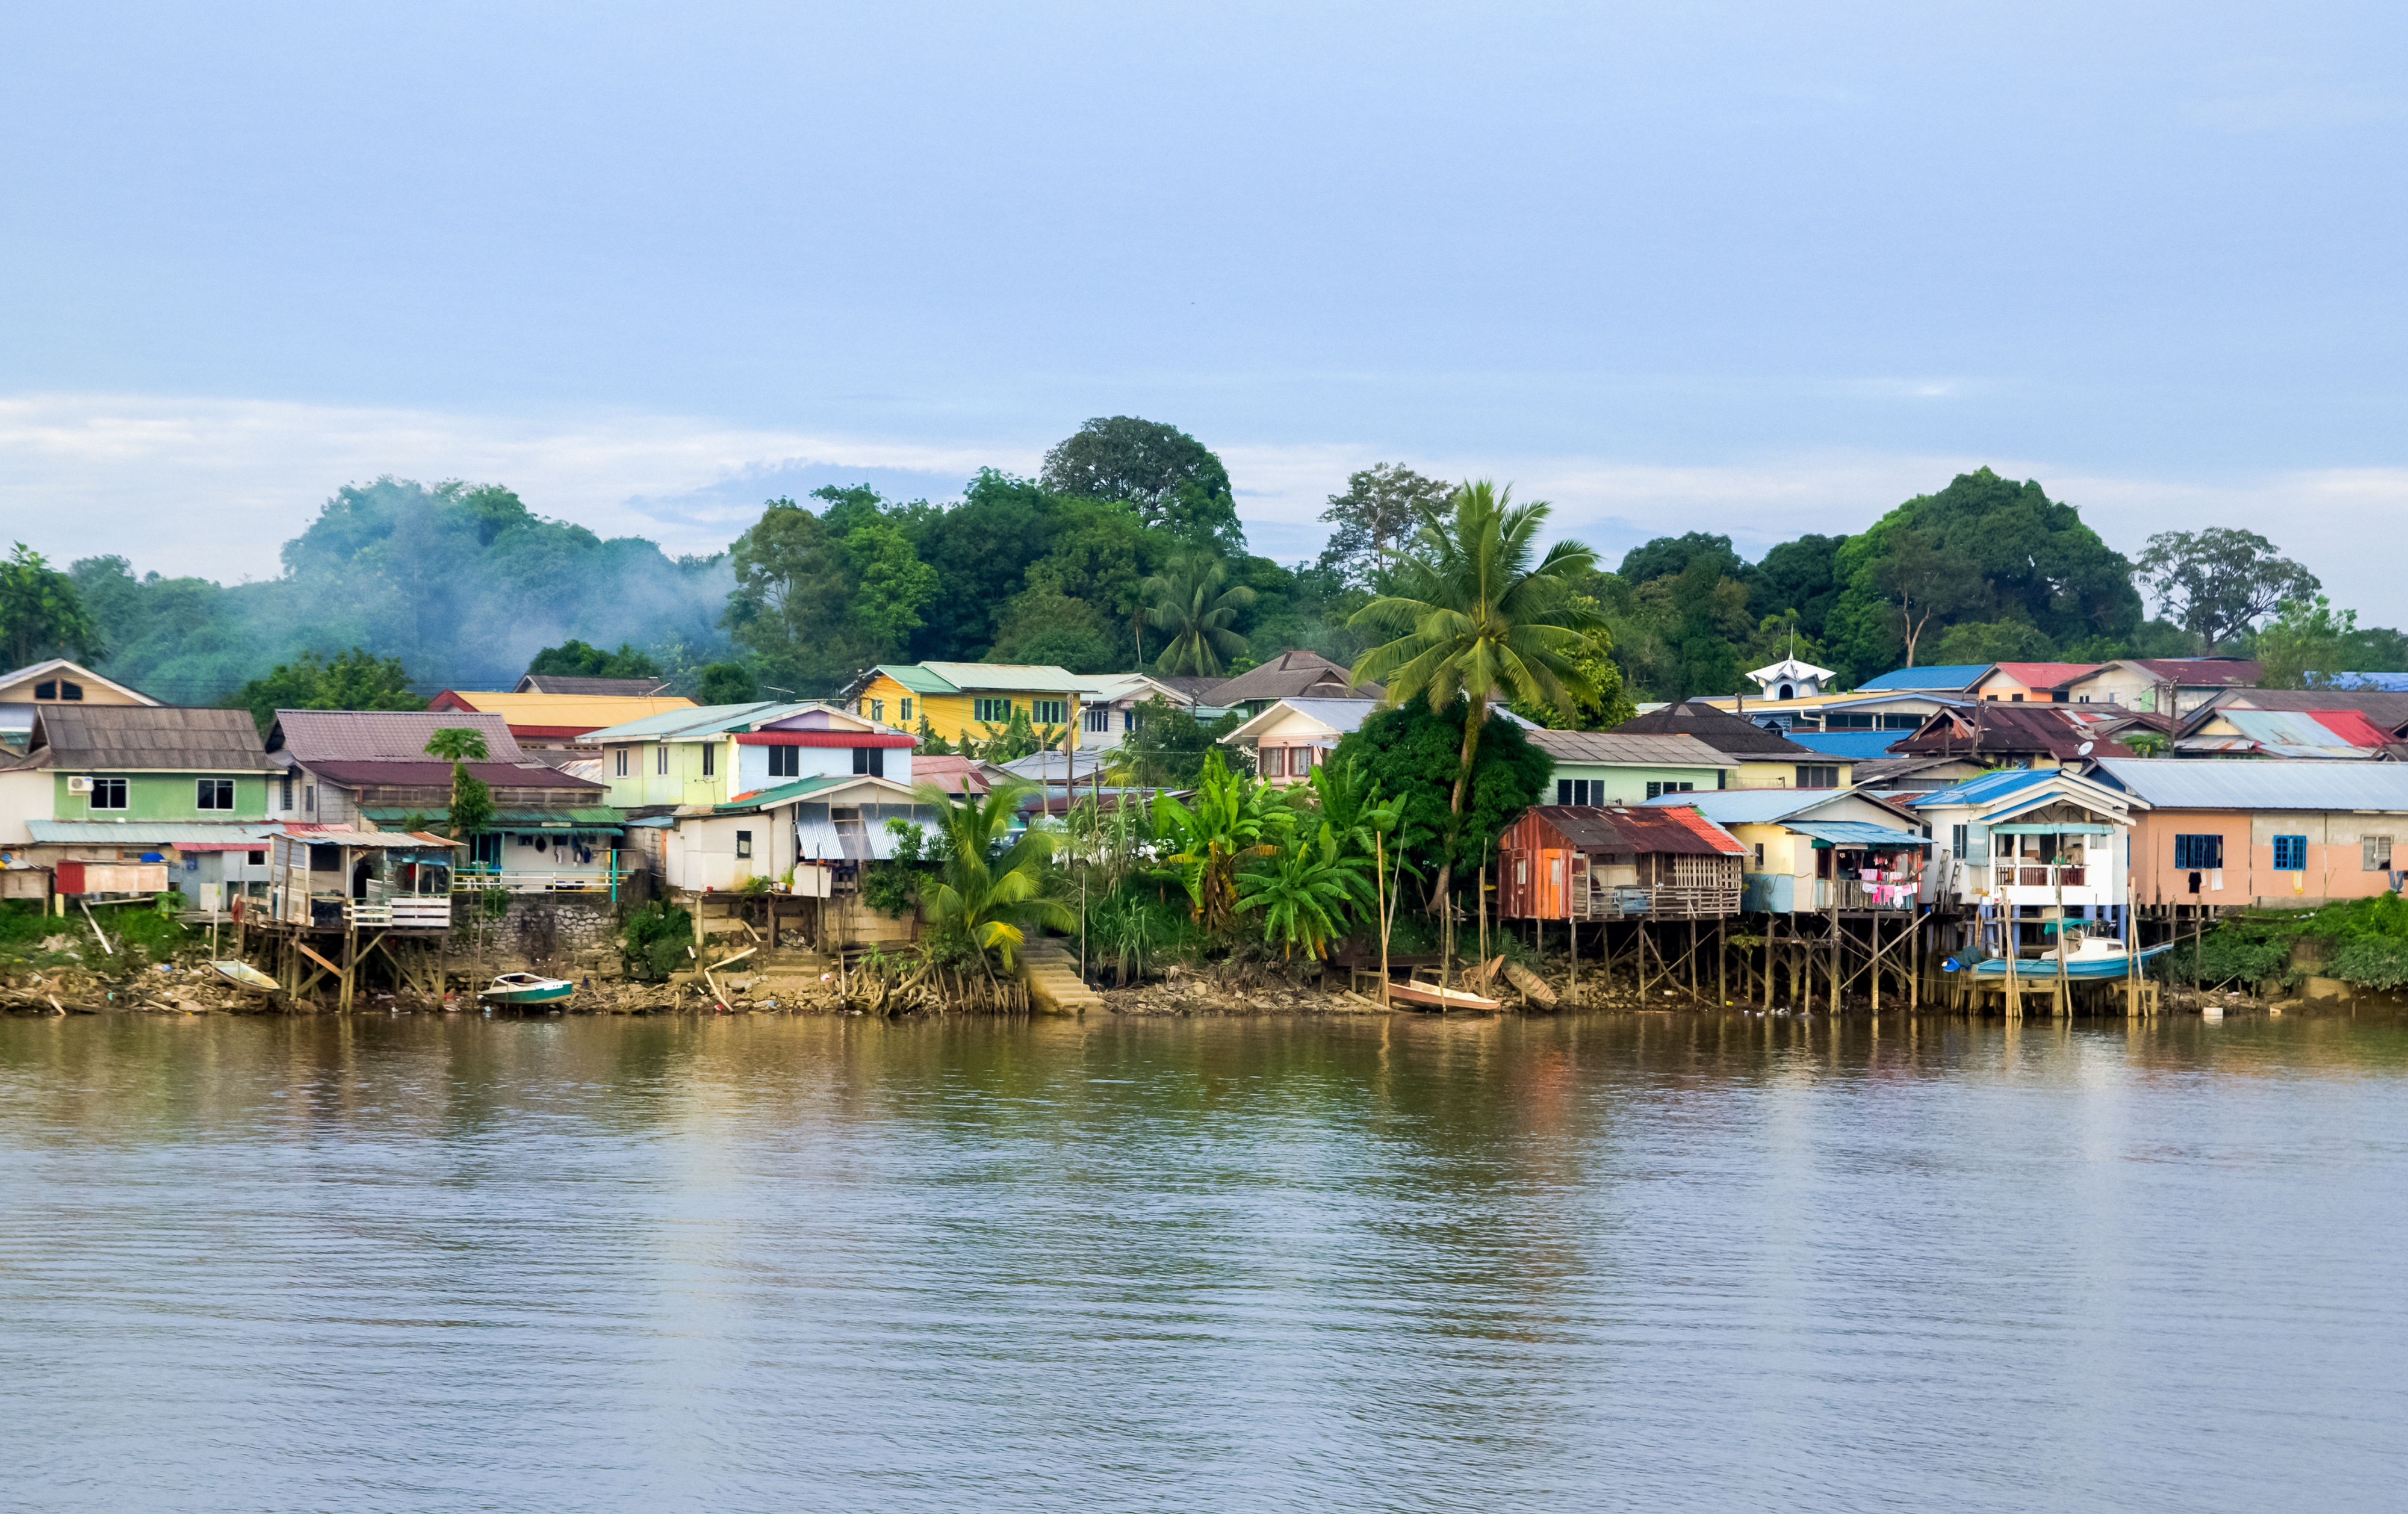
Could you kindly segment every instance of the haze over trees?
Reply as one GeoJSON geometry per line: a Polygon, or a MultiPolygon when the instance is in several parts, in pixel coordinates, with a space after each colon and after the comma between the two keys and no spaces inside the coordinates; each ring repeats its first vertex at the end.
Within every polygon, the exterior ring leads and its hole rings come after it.
{"type": "MultiPolygon", "coordinates": [[[[930,660],[1054,663],[1083,674],[1171,666],[1237,671],[1290,648],[1352,664],[1372,644],[1354,614],[1398,586],[1399,554],[1430,516],[1452,512],[1458,486],[1388,462],[1355,471],[1322,513],[1332,534],[1316,558],[1285,565],[1252,552],[1236,515],[1228,469],[1203,442],[1171,425],[1124,415],[1092,420],[1050,450],[1037,479],[983,469],[953,503],[890,499],[865,484],[770,500],[724,554],[673,560],[643,538],[611,538],[535,514],[507,487],[388,478],[338,490],[284,550],[277,576],[232,585],[134,571],[123,556],[87,557],[63,573],[23,549],[0,566],[0,641],[15,666],[59,650],[170,701],[390,707],[444,687],[509,688],[523,670],[656,678],[681,692],[744,697],[829,696],[873,662],[930,660]],[[1218,575],[1217,587],[1196,613],[1161,622],[1169,585],[1218,575]]],[[[2340,670],[2408,670],[2408,638],[2330,613],[2330,626],[2313,621],[2315,577],[2256,534],[2216,529],[2153,537],[2136,564],[2041,487],[1979,469],[1876,516],[1853,535],[1801,535],[1748,562],[1728,536],[1701,529],[1656,538],[1569,576],[1565,589],[1600,625],[1576,661],[1584,680],[1573,712],[1511,695],[1525,718],[1592,728],[1616,722],[1632,701],[1733,693],[1748,669],[1794,654],[1856,681],[1904,664],[2249,653],[2280,618],[2340,670]],[[2143,618],[2143,585],[2169,617],[2143,618]]]]}

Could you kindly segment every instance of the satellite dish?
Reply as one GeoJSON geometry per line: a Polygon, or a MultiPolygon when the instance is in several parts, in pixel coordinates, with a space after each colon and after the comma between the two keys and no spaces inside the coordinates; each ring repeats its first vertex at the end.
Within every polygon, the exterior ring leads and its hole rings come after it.
{"type": "Polygon", "coordinates": [[[2091,754],[2095,746],[2095,742],[2089,741],[2084,741],[2077,750],[2077,755],[2086,757],[2091,754]]]}

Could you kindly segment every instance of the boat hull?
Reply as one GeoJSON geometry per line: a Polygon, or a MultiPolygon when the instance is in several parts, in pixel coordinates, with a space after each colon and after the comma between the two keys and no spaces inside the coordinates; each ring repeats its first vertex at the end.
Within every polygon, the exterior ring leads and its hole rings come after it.
{"type": "Polygon", "coordinates": [[[1445,990],[1433,985],[1412,982],[1391,982],[1386,989],[1390,1000],[1424,1007],[1441,1009],[1498,1010],[1502,1007],[1501,1002],[1459,990],[1445,990]]]}
{"type": "Polygon", "coordinates": [[[540,980],[533,982],[517,984],[498,984],[478,994],[480,1000],[487,1005],[502,1007],[550,1006],[566,1001],[576,990],[573,983],[561,980],[540,980]]]}
{"type": "Polygon", "coordinates": [[[213,961],[209,965],[222,978],[236,986],[251,992],[274,993],[281,986],[273,978],[242,962],[231,960],[213,961]]]}
{"type": "MultiPolygon", "coordinates": [[[[2074,960],[2065,963],[2064,977],[2073,980],[2118,979],[2127,976],[2127,958],[2120,956],[2106,959],[2074,960]]],[[[2005,979],[2010,974],[2006,959],[1987,959],[1968,965],[1951,958],[1942,964],[1946,971],[1963,973],[1975,978],[2005,979]]],[[[2028,980],[2049,980],[2058,977],[2058,964],[2054,958],[2020,959],[2014,964],[2014,977],[2028,980]]],[[[2172,949],[2171,943],[2145,950],[2138,954],[2141,964],[2172,949]]]]}

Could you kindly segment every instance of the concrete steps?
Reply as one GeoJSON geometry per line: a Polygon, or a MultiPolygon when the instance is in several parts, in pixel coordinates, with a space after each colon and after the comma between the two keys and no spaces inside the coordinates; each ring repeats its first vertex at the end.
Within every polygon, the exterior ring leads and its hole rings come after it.
{"type": "Polygon", "coordinates": [[[1078,975],[1076,959],[1059,940],[1032,938],[1025,943],[1018,954],[1018,973],[1027,988],[1033,1012],[1079,1015],[1106,1012],[1104,1000],[1078,975]]]}

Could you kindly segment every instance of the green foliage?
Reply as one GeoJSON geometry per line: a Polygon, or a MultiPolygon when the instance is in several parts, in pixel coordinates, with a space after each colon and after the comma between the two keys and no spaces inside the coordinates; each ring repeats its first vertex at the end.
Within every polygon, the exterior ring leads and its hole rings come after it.
{"type": "Polygon", "coordinates": [[[1054,846],[1053,835],[1031,826],[1011,836],[1010,828],[1025,786],[999,785],[985,796],[958,803],[935,785],[922,784],[916,792],[918,803],[934,810],[939,871],[922,886],[923,913],[933,928],[937,946],[996,958],[1009,970],[1028,927],[1041,923],[1068,933],[1077,929],[1076,915],[1045,895],[1045,864],[1054,846]]]}
{"type": "Polygon", "coordinates": [[[1230,551],[1243,550],[1243,535],[1236,514],[1228,474],[1217,456],[1192,436],[1169,425],[1131,417],[1094,418],[1047,453],[1040,477],[1042,487],[1055,494],[1125,502],[1134,507],[1144,526],[1164,531],[1178,540],[1230,551]]]}
{"type": "MultiPolygon", "coordinates": [[[[993,663],[1057,665],[1075,673],[1091,674],[1115,670],[1123,659],[1115,648],[1125,640],[1115,626],[1106,622],[1093,604],[1049,586],[1031,589],[1015,597],[984,660],[993,663]]],[[[1045,564],[1030,568],[1033,577],[1045,564]]]]}
{"type": "MultiPolygon", "coordinates": [[[[1836,556],[1845,537],[1809,534],[1771,548],[1756,566],[1751,590],[1751,610],[1759,617],[1783,616],[1785,629],[1796,629],[1802,648],[1815,648],[1813,661],[1822,655],[1817,645],[1825,636],[1828,619],[1842,587],[1836,575],[1836,556]]],[[[1748,666],[1759,666],[1779,658],[1768,655],[1761,661],[1748,659],[1748,666]]]]}
{"type": "Polygon", "coordinates": [[[456,763],[488,760],[487,741],[481,732],[472,728],[446,727],[434,730],[423,750],[429,754],[442,760],[456,763]]]}
{"type": "Polygon", "coordinates": [[[1210,724],[1198,721],[1190,710],[1156,695],[1138,707],[1138,724],[1125,738],[1121,749],[1128,780],[1140,786],[1184,790],[1197,788],[1208,759],[1224,752],[1217,740],[1245,722],[1243,710],[1232,710],[1210,724]]]}
{"type": "Polygon", "coordinates": [[[694,943],[692,918],[684,911],[655,900],[628,912],[620,938],[621,954],[626,969],[632,975],[657,981],[684,967],[689,960],[687,953],[694,943]]]}
{"type": "Polygon", "coordinates": [[[448,834],[451,839],[465,841],[492,828],[496,811],[488,784],[467,772],[464,765],[454,763],[448,817],[448,834]]]}
{"type": "Polygon", "coordinates": [[[75,563],[71,573],[110,644],[107,673],[173,701],[208,704],[309,650],[358,646],[398,660],[436,686],[508,689],[541,649],[572,640],[646,647],[715,642],[712,625],[730,583],[722,559],[669,560],[655,544],[637,537],[604,540],[585,528],[536,516],[508,489],[452,482],[430,487],[388,478],[337,491],[303,533],[284,545],[282,576],[228,586],[191,578],[135,577],[122,556],[93,557],[75,563]]]}
{"type": "Polygon", "coordinates": [[[1151,975],[1166,959],[1192,954],[1202,943],[1186,912],[1170,906],[1156,888],[1129,880],[1092,902],[1086,915],[1086,952],[1090,970],[1107,973],[1120,985],[1128,985],[1151,975]]]}
{"type": "Polygon", "coordinates": [[[2152,973],[2169,980],[2209,989],[2239,982],[2255,987],[2286,979],[2289,975],[2290,944],[2288,937],[2268,938],[2237,925],[2226,924],[2210,931],[2195,945],[2186,941],[2150,963],[2152,973]]]}
{"type": "Polygon", "coordinates": [[[2357,633],[2355,610],[2334,612],[2327,596],[2319,593],[2305,600],[2284,602],[2279,617],[2257,636],[2256,652],[2262,668],[2260,686],[2277,690],[2330,687],[2336,674],[2355,670],[2345,667],[2357,633]]]}
{"type": "Polygon", "coordinates": [[[2058,648],[2045,633],[2025,621],[2009,619],[1991,621],[1967,622],[1946,628],[1923,660],[1936,664],[1983,664],[1999,662],[2030,661],[2042,662],[2057,659],[2058,648]]]}
{"type": "Polygon", "coordinates": [[[981,722],[982,737],[965,734],[961,743],[963,755],[996,764],[1007,763],[1039,752],[1065,750],[1068,726],[1033,725],[1026,708],[1016,702],[1010,721],[1004,724],[981,722]]]}
{"type": "Polygon", "coordinates": [[[695,687],[695,697],[698,704],[708,706],[745,704],[755,701],[759,696],[755,680],[751,671],[738,662],[717,662],[706,665],[699,670],[695,687]]]}
{"type": "Polygon", "coordinates": [[[1280,839],[1296,822],[1296,813],[1282,802],[1276,791],[1226,766],[1217,749],[1206,753],[1192,807],[1165,793],[1156,796],[1154,813],[1154,832],[1170,850],[1166,859],[1189,895],[1194,918],[1209,936],[1224,937],[1233,926],[1239,905],[1238,873],[1248,859],[1277,854],[1280,839]]]}
{"type": "Polygon", "coordinates": [[[106,659],[107,641],[84,605],[78,584],[69,575],[51,568],[43,556],[20,541],[7,559],[0,561],[0,655],[7,656],[9,667],[20,667],[60,654],[93,664],[106,659]]]}
{"type": "Polygon", "coordinates": [[[2221,644],[2246,631],[2261,616],[2287,601],[2303,601],[2320,586],[2316,577],[2296,562],[2278,556],[2271,541],[2254,532],[2213,526],[2197,532],[2164,532],[2150,537],[2138,564],[2139,574],[2196,640],[2197,655],[2215,656],[2221,644]]]}
{"type": "Polygon", "coordinates": [[[1957,622],[2012,621],[2031,624],[2058,645],[2100,636],[2127,639],[2141,623],[2141,604],[2129,562],[2105,546],[2071,506],[2050,500],[2037,482],[2014,483],[1985,468],[1956,478],[1942,492],[1908,500],[1838,549],[1833,570],[1844,586],[1830,612],[1826,637],[1842,675],[1855,681],[1899,664],[1911,642],[1934,644],[1957,622]]]}
{"type": "Polygon", "coordinates": [[[529,675],[615,678],[659,678],[662,671],[655,659],[623,641],[615,652],[607,652],[574,637],[558,646],[546,648],[535,654],[526,670],[529,675]]]}
{"type": "Polygon", "coordinates": [[[931,876],[932,856],[925,829],[913,821],[890,818],[884,825],[892,840],[892,859],[865,863],[862,873],[861,896],[865,906],[895,919],[920,907],[924,881],[931,876]]]}
{"type": "Polygon", "coordinates": [[[1521,728],[1500,712],[1491,712],[1477,744],[1475,765],[1456,845],[1448,846],[1452,800],[1469,702],[1462,699],[1434,714],[1424,700],[1373,713],[1357,731],[1341,739],[1332,760],[1358,764],[1365,781],[1398,805],[1410,870],[1417,875],[1435,874],[1442,864],[1469,872],[1488,853],[1505,824],[1546,793],[1553,771],[1552,758],[1527,741],[1521,728]]]}
{"type": "Polygon", "coordinates": [[[263,736],[272,724],[276,709],[420,710],[426,707],[426,697],[410,691],[404,666],[396,657],[378,658],[355,647],[328,661],[313,650],[243,684],[227,701],[227,707],[248,708],[263,736]]]}
{"type": "Polygon", "coordinates": [[[1290,833],[1267,869],[1244,873],[1239,879],[1238,912],[1261,914],[1266,944],[1279,949],[1283,958],[1292,958],[1299,950],[1309,961],[1324,957],[1330,941],[1343,934],[1358,907],[1369,906],[1373,896],[1369,859],[1342,849],[1334,827],[1326,822],[1309,829],[1301,826],[1290,833]]]}
{"type": "Polygon", "coordinates": [[[1232,628],[1240,612],[1254,602],[1254,591],[1243,585],[1228,585],[1226,564],[1210,554],[1189,551],[1173,558],[1163,574],[1144,580],[1143,592],[1152,604],[1145,621],[1168,639],[1154,664],[1163,675],[1219,676],[1227,661],[1246,653],[1249,642],[1232,628]]]}
{"type": "Polygon", "coordinates": [[[1725,578],[1743,580],[1750,573],[1727,535],[1692,532],[1679,537],[1658,537],[1627,552],[1616,572],[1620,578],[1636,588],[1656,579],[1684,575],[1701,560],[1707,564],[1700,572],[1709,584],[1725,578]]]}
{"type": "Polygon", "coordinates": [[[2325,961],[2325,973],[2357,987],[2375,992],[2391,992],[2408,985],[2408,937],[2386,935],[2352,937],[2340,942],[2325,961]]]}
{"type": "Polygon", "coordinates": [[[1341,586],[1372,591],[1384,589],[1388,554],[1416,532],[1425,514],[1446,512],[1454,491],[1450,483],[1419,474],[1401,464],[1382,463],[1350,476],[1345,492],[1328,496],[1328,507],[1319,518],[1331,528],[1317,567],[1341,586]]]}

